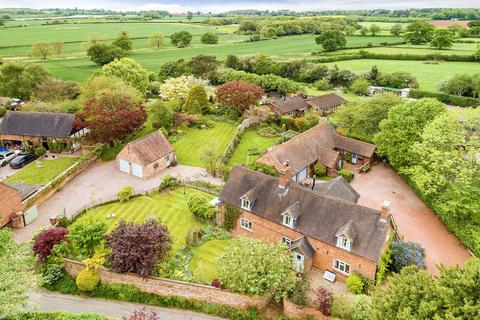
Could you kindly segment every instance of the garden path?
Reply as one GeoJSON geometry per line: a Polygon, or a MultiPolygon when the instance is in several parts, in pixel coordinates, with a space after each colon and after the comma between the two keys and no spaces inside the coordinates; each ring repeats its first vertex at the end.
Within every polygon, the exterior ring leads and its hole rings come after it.
{"type": "Polygon", "coordinates": [[[189,178],[206,181],[216,184],[221,184],[221,180],[213,177],[208,174],[204,168],[179,165],[170,168],[158,174],[147,179],[143,179],[123,173],[116,169],[115,161],[105,162],[98,161],[73,179],[65,186],[46,201],[38,206],[39,217],[29,225],[22,229],[14,229],[14,237],[17,242],[24,242],[29,240],[34,232],[41,227],[49,225],[49,218],[55,215],[65,208],[66,215],[70,217],[84,208],[93,206],[93,205],[116,199],[116,195],[119,189],[126,186],[133,186],[136,193],[142,193],[159,186],[163,176],[168,174],[175,177],[189,178]]]}
{"type": "Polygon", "coordinates": [[[64,311],[73,313],[90,312],[97,313],[105,316],[119,319],[130,314],[134,311],[145,307],[147,311],[155,311],[161,319],[178,320],[206,320],[223,319],[190,311],[175,309],[154,307],[138,304],[100,299],[96,299],[53,293],[42,291],[37,293],[30,295],[27,310],[42,312],[59,311],[64,311]]]}

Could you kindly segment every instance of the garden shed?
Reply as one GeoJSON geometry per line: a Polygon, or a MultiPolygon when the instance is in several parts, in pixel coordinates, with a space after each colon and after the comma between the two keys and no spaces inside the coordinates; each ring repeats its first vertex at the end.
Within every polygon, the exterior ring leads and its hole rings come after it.
{"type": "Polygon", "coordinates": [[[128,143],[117,156],[117,168],[121,171],[133,175],[137,177],[146,179],[162,171],[166,168],[176,163],[175,153],[172,146],[160,130],[153,133],[128,143]]]}

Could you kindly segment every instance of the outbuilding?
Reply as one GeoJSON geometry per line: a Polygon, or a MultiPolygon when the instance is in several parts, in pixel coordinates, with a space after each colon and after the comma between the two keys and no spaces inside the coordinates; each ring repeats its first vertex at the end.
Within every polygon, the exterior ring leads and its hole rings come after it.
{"type": "Polygon", "coordinates": [[[121,171],[135,176],[141,178],[146,179],[158,173],[171,166],[176,164],[175,154],[172,146],[160,130],[153,133],[128,143],[117,156],[117,168],[121,171]]]}

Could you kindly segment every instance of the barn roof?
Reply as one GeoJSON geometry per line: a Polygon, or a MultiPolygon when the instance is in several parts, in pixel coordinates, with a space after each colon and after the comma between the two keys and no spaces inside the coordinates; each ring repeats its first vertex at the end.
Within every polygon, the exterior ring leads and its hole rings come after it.
{"type": "Polygon", "coordinates": [[[306,99],[306,103],[311,106],[317,109],[329,109],[343,104],[347,101],[346,100],[340,96],[334,93],[330,93],[332,94],[327,94],[319,96],[311,97],[306,99]]]}
{"type": "Polygon", "coordinates": [[[62,113],[36,112],[7,111],[0,124],[0,134],[8,135],[31,136],[59,138],[68,138],[72,132],[74,119],[76,117],[72,114],[62,113]]]}

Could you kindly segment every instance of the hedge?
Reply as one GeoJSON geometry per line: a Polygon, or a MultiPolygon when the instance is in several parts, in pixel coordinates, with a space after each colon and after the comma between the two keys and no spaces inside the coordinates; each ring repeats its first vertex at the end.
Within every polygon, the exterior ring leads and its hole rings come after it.
{"type": "Polygon", "coordinates": [[[431,92],[412,89],[410,92],[409,97],[416,99],[427,98],[435,98],[443,103],[457,106],[462,107],[475,107],[480,106],[480,99],[468,97],[457,96],[444,93],[436,92],[431,92]]]}
{"type": "Polygon", "coordinates": [[[436,54],[395,54],[377,53],[369,52],[361,49],[358,53],[334,55],[315,59],[316,62],[331,62],[348,60],[365,59],[395,60],[405,60],[424,61],[435,60],[439,61],[460,62],[476,62],[480,61],[480,59],[475,55],[458,55],[454,54],[450,55],[436,54]]]}

